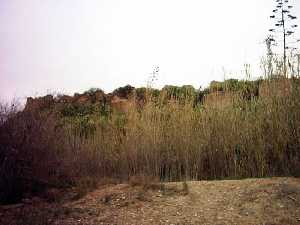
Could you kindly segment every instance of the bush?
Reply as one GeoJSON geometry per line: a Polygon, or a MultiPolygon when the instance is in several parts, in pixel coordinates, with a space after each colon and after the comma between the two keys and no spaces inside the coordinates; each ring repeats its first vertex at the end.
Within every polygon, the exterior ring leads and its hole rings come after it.
{"type": "MultiPolygon", "coordinates": [[[[23,197],[24,193],[40,192],[47,187],[63,185],[62,179],[66,177],[62,164],[66,158],[59,158],[65,153],[63,149],[63,142],[65,137],[61,131],[57,128],[57,121],[55,116],[51,114],[34,114],[25,112],[16,114],[4,122],[0,127],[0,144],[1,148],[0,155],[0,202],[11,203],[19,200],[23,197]]],[[[64,182],[68,182],[67,178],[64,182]]]]}

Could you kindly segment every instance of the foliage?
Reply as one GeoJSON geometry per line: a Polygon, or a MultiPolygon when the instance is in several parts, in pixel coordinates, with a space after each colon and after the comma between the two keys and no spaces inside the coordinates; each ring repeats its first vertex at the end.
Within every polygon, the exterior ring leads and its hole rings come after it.
{"type": "Polygon", "coordinates": [[[126,85],[126,86],[118,88],[119,89],[114,90],[112,94],[122,98],[128,98],[132,93],[134,89],[135,88],[129,85],[126,85]]]}
{"type": "Polygon", "coordinates": [[[167,98],[170,99],[182,99],[186,100],[187,99],[194,98],[197,94],[197,93],[194,87],[190,85],[185,85],[181,87],[169,85],[167,85],[161,90],[164,92],[166,92],[167,98]]]}
{"type": "Polygon", "coordinates": [[[94,114],[99,112],[99,107],[94,105],[80,105],[66,104],[61,110],[62,117],[63,116],[67,117],[84,116],[94,114]]]}
{"type": "Polygon", "coordinates": [[[83,94],[86,95],[90,95],[90,96],[95,94],[97,92],[103,92],[104,93],[102,89],[98,88],[90,88],[90,89],[84,92],[83,94]]]}

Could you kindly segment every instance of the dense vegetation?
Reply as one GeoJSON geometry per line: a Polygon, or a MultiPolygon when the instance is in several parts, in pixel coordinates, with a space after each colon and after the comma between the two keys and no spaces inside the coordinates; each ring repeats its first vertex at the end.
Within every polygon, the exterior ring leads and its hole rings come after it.
{"type": "MultiPolygon", "coordinates": [[[[90,183],[110,178],[120,181],[127,181],[131,176],[142,175],[156,178],[162,181],[214,179],[255,177],[276,176],[299,176],[300,170],[300,78],[277,78],[275,79],[249,81],[227,80],[223,82],[212,82],[209,88],[202,90],[196,90],[191,86],[167,86],[160,90],[145,88],[135,89],[134,96],[130,99],[134,103],[127,112],[115,110],[107,105],[91,105],[75,106],[67,104],[63,107],[33,113],[29,112],[18,112],[12,108],[1,106],[0,143],[0,202],[11,202],[22,198],[25,193],[39,191],[47,187],[65,187],[90,183]],[[143,104],[138,104],[136,99],[143,100],[143,104]]],[[[87,92],[93,94],[94,89],[87,92]]]]}

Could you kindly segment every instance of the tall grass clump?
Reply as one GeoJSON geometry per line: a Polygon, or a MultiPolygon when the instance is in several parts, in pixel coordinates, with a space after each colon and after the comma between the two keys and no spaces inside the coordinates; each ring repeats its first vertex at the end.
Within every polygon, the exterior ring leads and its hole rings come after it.
{"type": "Polygon", "coordinates": [[[121,179],[127,179],[131,176],[143,174],[166,181],[173,180],[196,179],[212,179],[295,175],[299,173],[299,123],[300,119],[299,94],[299,79],[274,79],[259,82],[259,86],[254,86],[247,81],[239,83],[240,88],[213,92],[205,96],[202,102],[194,103],[197,96],[180,94],[177,89],[170,87],[171,92],[165,89],[161,91],[159,96],[148,95],[145,105],[141,109],[133,103],[131,109],[125,112],[113,111],[105,118],[99,117],[94,119],[94,132],[87,138],[71,134],[69,138],[81,148],[91,158],[87,166],[83,160],[81,172],[88,168],[87,174],[97,174],[101,177],[112,176],[121,179]]]}

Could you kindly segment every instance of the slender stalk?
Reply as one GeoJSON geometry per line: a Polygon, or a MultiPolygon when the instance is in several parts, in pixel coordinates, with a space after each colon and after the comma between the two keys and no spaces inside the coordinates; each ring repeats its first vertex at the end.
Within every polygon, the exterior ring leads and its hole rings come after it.
{"type": "Polygon", "coordinates": [[[281,13],[282,17],[281,20],[282,18],[283,32],[283,44],[284,60],[284,76],[287,77],[287,73],[286,60],[286,36],[285,21],[284,12],[284,8],[282,5],[281,13]]]}

